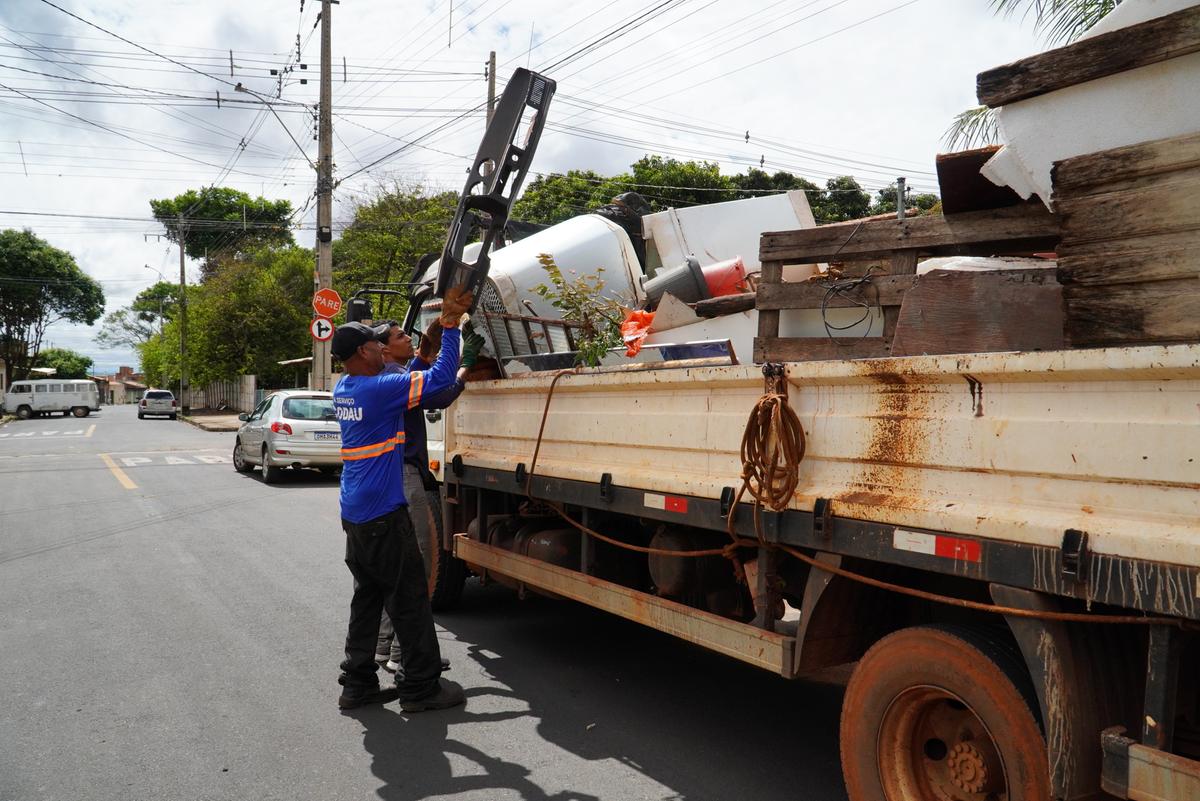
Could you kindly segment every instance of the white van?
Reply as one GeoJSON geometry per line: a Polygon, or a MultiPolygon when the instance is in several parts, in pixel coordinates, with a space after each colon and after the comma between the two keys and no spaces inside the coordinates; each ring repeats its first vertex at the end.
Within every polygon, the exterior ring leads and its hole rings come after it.
{"type": "Polygon", "coordinates": [[[73,414],[77,417],[86,417],[93,411],[99,411],[99,393],[96,384],[92,381],[76,379],[57,379],[15,380],[4,397],[3,408],[6,412],[15,414],[21,419],[61,412],[63,416],[73,414]]]}

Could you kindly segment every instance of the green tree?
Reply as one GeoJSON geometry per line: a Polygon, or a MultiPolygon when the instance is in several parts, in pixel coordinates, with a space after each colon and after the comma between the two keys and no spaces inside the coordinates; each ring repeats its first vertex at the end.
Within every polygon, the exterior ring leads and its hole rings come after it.
{"type": "Polygon", "coordinates": [[[53,377],[68,379],[86,379],[94,361],[85,355],[65,348],[48,348],[39,352],[33,367],[52,368],[56,371],[53,377]]]}
{"type": "MultiPolygon", "coordinates": [[[[265,387],[294,378],[294,372],[277,362],[309,354],[311,345],[308,329],[311,319],[312,276],[315,254],[309,249],[293,246],[282,248],[262,248],[221,264],[208,281],[188,292],[188,378],[194,385],[254,373],[265,387]]],[[[156,355],[155,368],[178,366],[178,334],[173,321],[153,348],[143,351],[143,357],[156,355]]]]}
{"type": "MultiPolygon", "coordinates": [[[[896,184],[893,183],[877,192],[876,197],[869,211],[872,215],[893,213],[897,211],[896,200],[896,184]]],[[[916,209],[921,213],[927,213],[937,205],[940,199],[937,195],[928,193],[915,193],[908,193],[906,209],[916,209]]]]}
{"type": "Polygon", "coordinates": [[[523,221],[552,225],[589,212],[609,201],[613,195],[605,196],[600,188],[613,179],[606,178],[591,170],[571,170],[564,174],[549,174],[539,176],[527,185],[523,193],[513,206],[511,218],[523,221]]]}
{"type": "Polygon", "coordinates": [[[292,206],[288,200],[271,201],[262,197],[254,198],[244,192],[226,187],[206,187],[199,190],[189,190],[173,198],[149,200],[154,216],[166,229],[168,239],[177,243],[183,238],[185,254],[194,259],[201,260],[203,280],[207,280],[222,261],[238,253],[264,246],[280,246],[294,244],[290,228],[292,206]]]}
{"type": "Polygon", "coordinates": [[[867,216],[870,210],[871,199],[869,195],[852,176],[842,176],[829,179],[826,183],[825,192],[814,201],[810,196],[810,202],[816,221],[820,224],[856,219],[867,216]]]}
{"type": "MultiPolygon", "coordinates": [[[[458,200],[457,194],[452,192],[427,193],[423,187],[397,184],[380,190],[373,197],[355,206],[353,220],[333,246],[333,285],[345,300],[368,283],[392,283],[398,289],[413,278],[412,274],[418,260],[426,254],[441,252],[458,200]]],[[[406,310],[404,299],[392,297],[381,302],[373,298],[375,317],[400,319],[406,310]]]]}
{"type": "MultiPolygon", "coordinates": [[[[735,183],[732,178],[721,174],[718,165],[712,162],[681,161],[660,156],[648,155],[631,165],[632,180],[626,188],[611,193],[608,197],[630,190],[639,192],[647,199],[653,211],[661,211],[673,207],[682,207],[729,201],[737,198],[735,183]]],[[[619,186],[624,176],[619,176],[611,182],[619,186]]]]}
{"type": "Polygon", "coordinates": [[[5,360],[9,381],[14,375],[25,376],[39,353],[44,334],[48,326],[60,321],[92,325],[104,311],[104,294],[99,284],[80,269],[70,254],[52,246],[29,230],[0,230],[0,354],[5,360]]]}
{"type": "Polygon", "coordinates": [[[161,281],[139,293],[131,304],[106,315],[95,341],[103,348],[134,348],[147,341],[160,332],[167,319],[173,318],[178,301],[179,285],[169,282],[161,281]]]}

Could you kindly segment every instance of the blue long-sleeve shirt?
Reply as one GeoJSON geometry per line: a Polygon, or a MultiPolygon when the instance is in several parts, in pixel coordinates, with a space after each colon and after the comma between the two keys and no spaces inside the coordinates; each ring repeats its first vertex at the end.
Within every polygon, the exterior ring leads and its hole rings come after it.
{"type": "Polygon", "coordinates": [[[411,370],[405,373],[383,373],[373,376],[344,376],[335,387],[333,400],[341,431],[343,465],[340,494],[341,516],[352,523],[362,523],[389,513],[406,504],[403,488],[403,466],[406,440],[405,411],[417,409],[424,398],[434,396],[454,386],[458,367],[460,334],[457,328],[446,328],[443,333],[443,345],[438,357],[428,370],[411,370]]]}

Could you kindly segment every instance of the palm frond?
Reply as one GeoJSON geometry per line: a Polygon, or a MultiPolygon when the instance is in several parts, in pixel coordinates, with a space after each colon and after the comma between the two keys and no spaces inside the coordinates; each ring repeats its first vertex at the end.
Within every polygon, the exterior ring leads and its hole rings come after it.
{"type": "Polygon", "coordinates": [[[1122,0],[990,0],[995,12],[1006,16],[1019,15],[1022,21],[1032,15],[1036,31],[1043,35],[1048,44],[1065,44],[1075,40],[1118,5],[1122,0]]]}
{"type": "Polygon", "coordinates": [[[999,133],[995,116],[993,110],[985,106],[976,106],[956,115],[951,125],[943,135],[943,141],[950,152],[970,149],[999,143],[999,133]]]}

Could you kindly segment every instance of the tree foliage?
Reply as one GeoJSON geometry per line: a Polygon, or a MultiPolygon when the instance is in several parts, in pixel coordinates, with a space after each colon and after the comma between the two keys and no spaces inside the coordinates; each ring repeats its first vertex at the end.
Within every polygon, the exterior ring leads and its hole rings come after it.
{"type": "MultiPolygon", "coordinates": [[[[390,187],[378,189],[374,196],[355,205],[353,220],[333,247],[333,285],[345,299],[369,283],[405,284],[413,278],[412,274],[418,260],[428,253],[440,253],[459,198],[454,192],[428,193],[423,187],[395,184],[390,187]]],[[[405,300],[393,296],[380,302],[373,298],[375,318],[401,318],[406,310],[405,300]]]]}
{"type": "Polygon", "coordinates": [[[755,168],[733,176],[722,175],[717,164],[709,162],[694,162],[649,155],[634,163],[628,173],[606,177],[592,171],[571,170],[567,173],[540,176],[530,183],[514,206],[512,216],[523,221],[552,224],[595,210],[622,192],[635,191],[645,198],[653,211],[728,201],[793,190],[804,190],[817,222],[824,223],[857,218],[868,213],[872,199],[853,178],[848,176],[830,179],[824,188],[809,180],[785,171],[771,173],[755,168]]]}
{"type": "MultiPolygon", "coordinates": [[[[277,363],[309,354],[311,343],[308,331],[311,315],[313,251],[295,246],[279,248],[263,248],[223,262],[207,282],[187,289],[188,316],[187,353],[189,383],[195,386],[248,374],[257,375],[261,386],[270,386],[293,381],[294,371],[277,363]]],[[[172,316],[167,321],[160,336],[156,334],[138,347],[142,369],[153,385],[173,385],[179,379],[179,321],[172,316]]]]}
{"type": "Polygon", "coordinates": [[[179,286],[171,282],[161,281],[139,293],[131,304],[106,315],[95,341],[103,348],[135,348],[149,340],[158,333],[168,319],[173,319],[178,302],[179,286]]]}
{"type": "Polygon", "coordinates": [[[88,377],[88,373],[93,363],[92,359],[83,354],[64,348],[48,348],[39,352],[33,367],[52,368],[56,371],[53,377],[68,379],[83,379],[88,377]]]}
{"type": "Polygon", "coordinates": [[[70,254],[52,246],[29,230],[0,230],[0,355],[5,359],[10,380],[13,376],[25,377],[39,353],[43,336],[48,326],[61,321],[92,325],[104,311],[104,294],[99,284],[80,269],[70,254]]]}
{"type": "Polygon", "coordinates": [[[294,244],[289,227],[293,208],[288,200],[271,201],[261,197],[253,198],[247,193],[227,187],[205,187],[199,190],[189,190],[173,198],[151,199],[150,203],[154,216],[166,228],[168,240],[178,243],[183,237],[186,256],[202,261],[203,281],[208,279],[219,263],[241,252],[265,246],[281,246],[294,244]]]}
{"type": "MultiPolygon", "coordinates": [[[[872,215],[892,213],[897,212],[896,197],[896,184],[894,183],[876,192],[876,197],[870,209],[872,215]]],[[[939,203],[940,199],[937,195],[928,193],[920,193],[914,194],[910,192],[907,196],[906,209],[915,209],[922,214],[930,212],[939,203]]]]}

